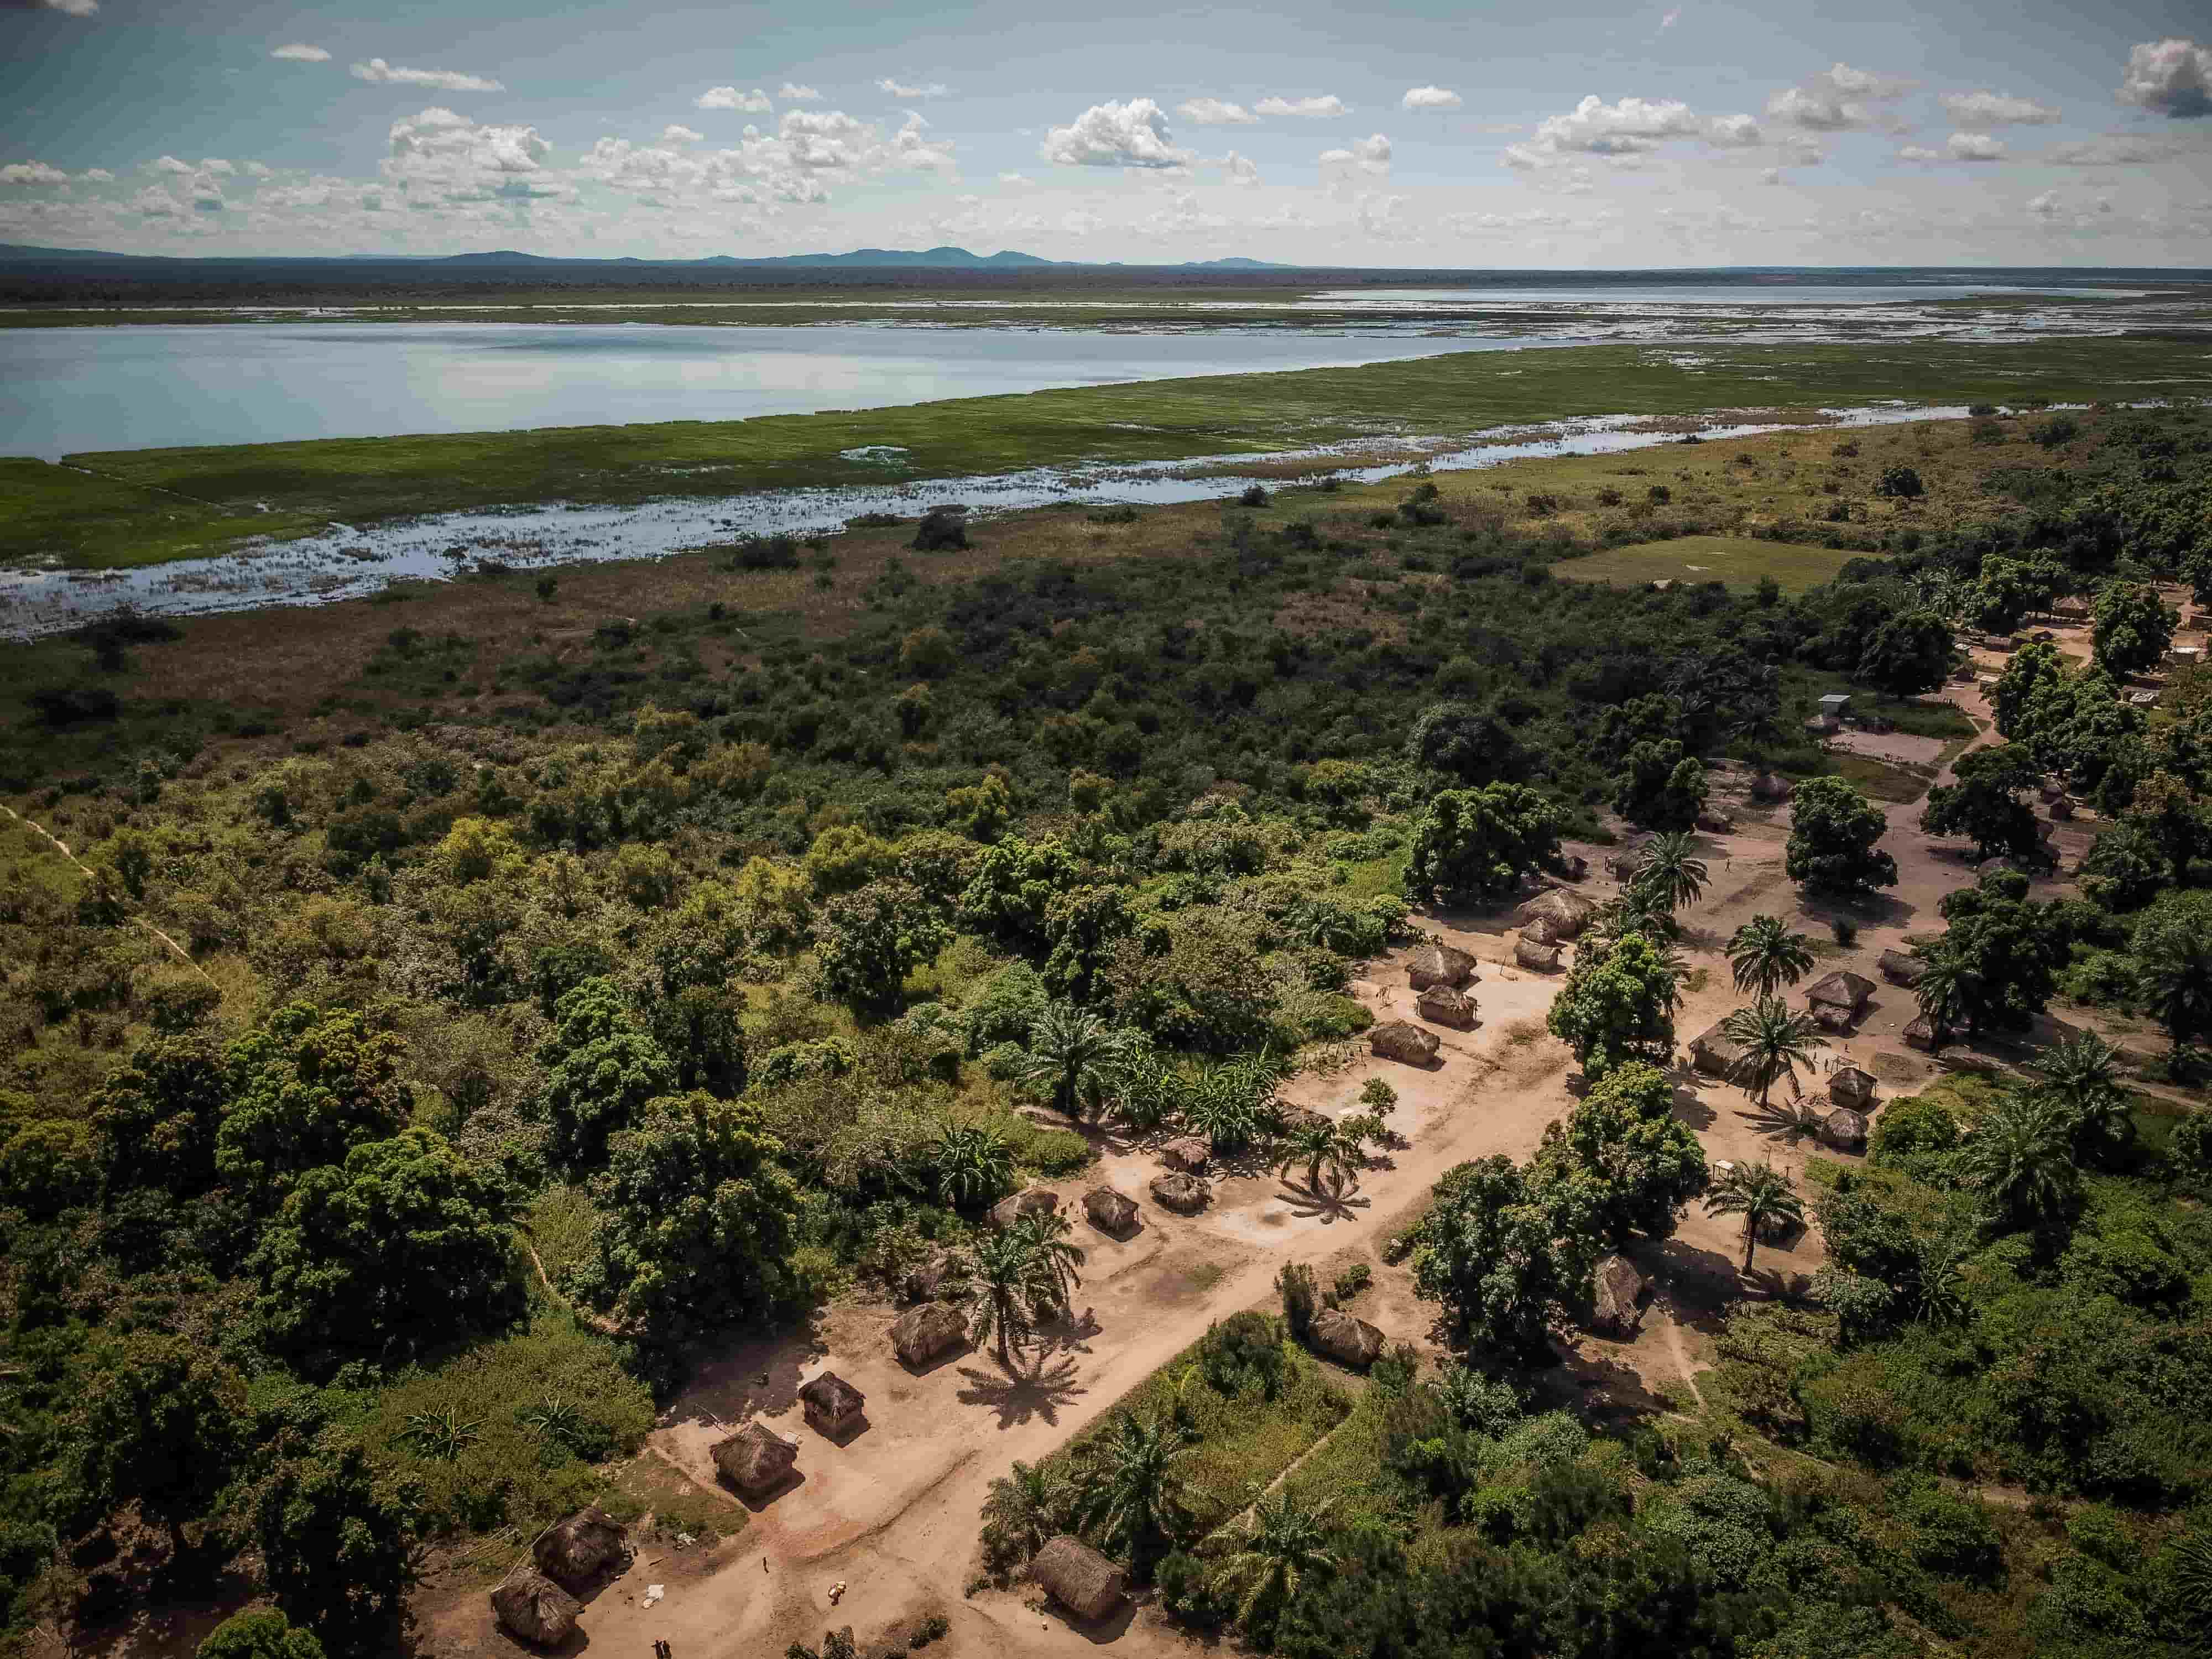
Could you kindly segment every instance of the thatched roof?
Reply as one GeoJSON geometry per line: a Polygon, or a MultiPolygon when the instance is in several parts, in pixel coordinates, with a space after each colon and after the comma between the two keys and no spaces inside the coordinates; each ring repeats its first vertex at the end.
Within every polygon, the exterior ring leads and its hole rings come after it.
{"type": "Polygon", "coordinates": [[[1207,1182],[1195,1175],[1171,1171],[1154,1177],[1150,1185],[1150,1191],[1155,1201],[1166,1207],[1182,1213],[1191,1213],[1204,1207],[1210,1191],[1207,1182]]]}
{"type": "Polygon", "coordinates": [[[1423,990],[1414,1002],[1416,1012],[1423,1019],[1462,1029],[1472,1028],[1476,1021],[1476,1000],[1463,992],[1449,986],[1439,984],[1423,990]]]}
{"type": "Polygon", "coordinates": [[[1790,797],[1790,786],[1778,775],[1771,772],[1762,772],[1753,776],[1749,787],[1750,798],[1755,801],[1768,803],[1781,801],[1790,797]]]}
{"type": "Polygon", "coordinates": [[[1425,1066],[1433,1061],[1442,1047],[1439,1038],[1408,1021],[1395,1020],[1374,1026],[1370,1031],[1370,1052],[1378,1056],[1412,1065],[1425,1066]]]}
{"type": "Polygon", "coordinates": [[[1732,832],[1736,828],[1735,820],[1725,812],[1709,809],[1698,814],[1695,821],[1698,830],[1708,834],[1725,834],[1732,832]]]}
{"type": "Polygon", "coordinates": [[[908,1301],[927,1302],[937,1298],[948,1279],[955,1277],[957,1261],[950,1250],[938,1249],[907,1272],[902,1282],[902,1287],[908,1301]]]}
{"type": "Polygon", "coordinates": [[[583,1604],[550,1578],[529,1566],[518,1565],[490,1594],[490,1604],[501,1626],[520,1640],[541,1646],[558,1646],[572,1634],[583,1604]]]}
{"type": "Polygon", "coordinates": [[[1878,959],[1878,969],[1885,978],[1896,984],[1908,988],[1917,985],[1926,975],[1931,965],[1928,960],[1891,948],[1883,951],[1878,959]]]}
{"type": "Polygon", "coordinates": [[[1903,1040],[1910,1046],[1931,1050],[1938,1046],[1933,1024],[1924,1016],[1918,1016],[1907,1024],[1902,1032],[1903,1040]]]}
{"type": "Polygon", "coordinates": [[[1516,920],[1524,926],[1540,921],[1548,924],[1555,938],[1568,939],[1577,938],[1599,908],[1595,901],[1581,894],[1554,887],[1525,904],[1517,914],[1516,920]]]}
{"type": "Polygon", "coordinates": [[[817,1415],[833,1422],[841,1422],[865,1412],[865,1395],[832,1371],[824,1371],[800,1388],[798,1395],[810,1417],[817,1415]]]}
{"type": "Polygon", "coordinates": [[[1839,1104],[1863,1109],[1874,1097],[1877,1082],[1870,1073],[1855,1066],[1846,1064],[1837,1068],[1829,1075],[1828,1091],[1831,1098],[1839,1104]]]}
{"type": "Polygon", "coordinates": [[[1863,1113],[1847,1107],[1838,1107],[1823,1119],[1819,1137],[1828,1146],[1841,1150],[1855,1149],[1864,1146],[1869,1130],[1869,1120],[1863,1113]]]}
{"type": "Polygon", "coordinates": [[[1291,1107],[1284,1109],[1281,1115],[1282,1131],[1286,1135],[1313,1129],[1328,1129],[1333,1127],[1333,1121],[1326,1115],[1310,1108],[1291,1107]]]}
{"type": "Polygon", "coordinates": [[[1536,939],[1525,931],[1515,945],[1515,962],[1521,967],[1538,971],[1556,971],[1561,963],[1561,950],[1559,945],[1549,940],[1536,939]]]}
{"type": "Polygon", "coordinates": [[[1693,1040],[1688,1048],[1694,1065],[1700,1072],[1732,1080],[1748,1061],[1748,1052],[1742,1044],[1727,1034],[1723,1024],[1717,1023],[1693,1040]]]}
{"type": "Polygon", "coordinates": [[[572,1590],[589,1583],[605,1568],[624,1559],[629,1553],[626,1529],[596,1505],[586,1507],[544,1531],[534,1543],[533,1556],[539,1570],[572,1590]]]}
{"type": "Polygon", "coordinates": [[[1202,1171],[1211,1161],[1210,1144],[1203,1137],[1186,1136],[1168,1142],[1160,1148],[1161,1160],[1171,1169],[1193,1173],[1202,1171]]]}
{"type": "Polygon", "coordinates": [[[1322,1308],[1315,1313],[1308,1329],[1312,1346],[1345,1364],[1363,1367],[1371,1364],[1381,1353],[1384,1340],[1379,1328],[1339,1309],[1322,1308]]]}
{"type": "Polygon", "coordinates": [[[742,1492],[763,1492],[785,1480],[797,1463],[798,1446],[757,1420],[750,1421],[712,1448],[710,1455],[719,1471],[742,1492]]]}
{"type": "Polygon", "coordinates": [[[1832,1033],[1849,1034],[1852,1030],[1856,1017],[1853,1011],[1844,1006],[1833,1004],[1814,1004],[1812,1008],[1812,1017],[1815,1024],[1824,1030],[1832,1033]]]}
{"type": "Polygon", "coordinates": [[[1587,857],[1575,854],[1561,854],[1559,863],[1559,870],[1567,879],[1579,881],[1584,878],[1589,871],[1587,857]]]}
{"type": "Polygon", "coordinates": [[[1412,987],[1418,990],[1440,984],[1455,987],[1467,983],[1476,976],[1476,958],[1465,951],[1432,940],[1417,951],[1407,964],[1407,977],[1412,987]]]}
{"type": "Polygon", "coordinates": [[[1063,1534],[1048,1540],[1039,1551],[1030,1564],[1030,1576],[1054,1600],[1079,1618],[1091,1621],[1103,1619],[1119,1608],[1127,1593],[1127,1578],[1121,1569],[1107,1558],[1074,1537],[1063,1534]]]}
{"type": "Polygon", "coordinates": [[[1646,1281],[1631,1262],[1617,1254],[1602,1260],[1595,1270],[1593,1304],[1593,1327],[1601,1332],[1624,1338],[1632,1335],[1640,1320],[1640,1305],[1646,1281]]]}
{"type": "Polygon", "coordinates": [[[1855,1013],[1861,1010],[1875,988],[1873,981],[1854,972],[1838,969],[1822,977],[1806,988],[1804,994],[1808,1003],[1846,1007],[1855,1013]]]}
{"type": "Polygon", "coordinates": [[[1042,1188],[1031,1188],[999,1201],[989,1212],[991,1224],[995,1231],[1006,1231],[1024,1216],[1040,1211],[1048,1212],[1056,1211],[1060,1201],[1056,1193],[1042,1188]]]}
{"type": "Polygon", "coordinates": [[[891,1327],[891,1342],[898,1359],[909,1365],[923,1365],[966,1339],[966,1322],[959,1311],[949,1304],[934,1302],[917,1305],[901,1316],[891,1327]]]}
{"type": "Polygon", "coordinates": [[[1091,1189],[1085,1195],[1085,1212],[1093,1224],[1111,1234],[1120,1235],[1127,1231],[1136,1221],[1139,1207],[1136,1201],[1115,1189],[1102,1186],[1091,1189]]]}

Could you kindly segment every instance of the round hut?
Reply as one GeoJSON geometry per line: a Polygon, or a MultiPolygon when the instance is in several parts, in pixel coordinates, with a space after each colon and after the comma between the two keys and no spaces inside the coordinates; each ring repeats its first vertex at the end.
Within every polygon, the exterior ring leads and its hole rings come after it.
{"type": "Polygon", "coordinates": [[[1592,1329],[1620,1340],[1632,1339],[1640,1323],[1641,1303],[1647,1285],[1643,1277],[1626,1258],[1617,1254],[1606,1257],[1596,1267],[1594,1285],[1592,1329]]]}
{"type": "Polygon", "coordinates": [[[1094,1621],[1106,1618],[1119,1609],[1127,1595],[1127,1578],[1122,1570],[1107,1558],[1074,1537],[1064,1534],[1053,1538],[1040,1549],[1030,1565],[1030,1577],[1056,1601],[1079,1619],[1094,1621]]]}
{"type": "Polygon", "coordinates": [[[1877,962],[1878,969],[1885,979],[1894,984],[1909,988],[1917,985],[1926,975],[1931,964],[1925,959],[1898,950],[1889,949],[1881,952],[1877,962]]]}
{"type": "Polygon", "coordinates": [[[1060,1202],[1057,1193],[1041,1188],[1032,1188],[998,1201],[988,1212],[993,1230],[1002,1231],[1011,1228],[1024,1217],[1033,1212],[1056,1211],[1060,1202]]]}
{"type": "Polygon", "coordinates": [[[1472,1029],[1476,1023],[1476,1000],[1463,991],[1448,985],[1437,984],[1423,990],[1416,999],[1415,1012],[1421,1019],[1460,1029],[1472,1029]]]}
{"type": "Polygon", "coordinates": [[[1160,1149],[1161,1160],[1171,1170],[1191,1174],[1201,1174],[1211,1162],[1211,1147],[1203,1137],[1187,1136],[1168,1141],[1160,1149]]]}
{"type": "Polygon", "coordinates": [[[538,1570],[573,1592],[592,1583],[606,1567],[622,1563],[629,1554],[626,1528],[595,1504],[581,1510],[545,1530],[534,1543],[532,1553],[538,1570]]]}
{"type": "Polygon", "coordinates": [[[1531,931],[1524,930],[1515,946],[1514,956],[1516,965],[1528,969],[1542,972],[1555,972],[1560,968],[1562,953],[1560,945],[1550,939],[1535,937],[1531,931]]]}
{"type": "Polygon", "coordinates": [[[837,1439],[862,1427],[866,1421],[865,1395],[832,1371],[824,1371],[800,1388],[798,1393],[807,1423],[827,1437],[837,1439]]]}
{"type": "Polygon", "coordinates": [[[1829,1076],[1828,1095],[1837,1104],[1863,1111],[1869,1109],[1875,1094],[1876,1080],[1870,1073],[1853,1065],[1847,1063],[1838,1066],[1829,1076]]]}
{"type": "Polygon", "coordinates": [[[934,1302],[917,1305],[901,1316],[891,1327],[891,1342],[896,1357],[908,1366],[921,1366],[967,1340],[966,1322],[960,1311],[946,1303],[934,1302]]]}
{"type": "Polygon", "coordinates": [[[1553,940],[1571,940],[1578,937],[1599,908],[1595,902],[1581,894],[1554,887],[1523,905],[1515,919],[1524,927],[1540,922],[1547,927],[1553,940]]]}
{"type": "Polygon", "coordinates": [[[742,1492],[756,1496],[774,1489],[793,1474],[798,1458],[798,1445],[754,1419],[711,1448],[710,1455],[720,1473],[742,1492]]]}
{"type": "Polygon", "coordinates": [[[1437,986],[1455,988],[1468,983],[1476,977],[1477,959],[1468,952],[1432,939],[1419,949],[1407,965],[1409,984],[1419,992],[1437,986]]]}
{"type": "Polygon", "coordinates": [[[1869,1132],[1869,1120],[1864,1113],[1847,1107],[1837,1107],[1822,1120],[1819,1139],[1835,1150],[1856,1152],[1863,1148],[1869,1132]]]}
{"type": "Polygon", "coordinates": [[[1154,1201],[1169,1209],[1184,1214],[1194,1213],[1206,1206],[1209,1194],[1209,1184],[1199,1176],[1178,1171],[1170,1171],[1154,1177],[1149,1187],[1154,1201]]]}
{"type": "Polygon", "coordinates": [[[574,1632],[583,1604],[552,1580],[533,1568],[519,1564],[489,1594],[490,1604],[499,1624],[513,1636],[534,1645],[551,1647],[563,1644],[574,1632]]]}
{"type": "Polygon", "coordinates": [[[1115,1237],[1124,1236],[1134,1228],[1139,1208],[1135,1200],[1109,1187],[1100,1186],[1091,1189],[1085,1195],[1084,1202],[1086,1215],[1092,1224],[1115,1237]]]}
{"type": "Polygon", "coordinates": [[[1315,1312],[1309,1327],[1309,1338],[1314,1348],[1346,1365],[1362,1369],[1370,1364],[1382,1352],[1383,1337],[1378,1328],[1339,1309],[1323,1308],[1315,1312]]]}
{"type": "Polygon", "coordinates": [[[1409,1065],[1425,1066],[1434,1063],[1442,1046],[1438,1037],[1408,1021],[1395,1020],[1374,1026],[1370,1032],[1370,1052],[1376,1056],[1409,1065]]]}

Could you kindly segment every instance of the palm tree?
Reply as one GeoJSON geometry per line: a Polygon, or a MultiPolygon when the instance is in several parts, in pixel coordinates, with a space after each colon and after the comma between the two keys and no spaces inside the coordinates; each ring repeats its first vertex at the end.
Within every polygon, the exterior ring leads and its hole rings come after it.
{"type": "Polygon", "coordinates": [[[2133,1139],[2134,1126],[2128,1099],[2118,1081],[2119,1049],[2097,1034],[2086,1031],[2076,1037],[2051,1045],[2031,1066],[2045,1079],[2041,1091],[2057,1101],[2074,1117],[2074,1144],[2078,1152],[2100,1153],[2124,1147],[2133,1139]]]}
{"type": "Polygon", "coordinates": [[[1970,1227],[1951,1225],[1932,1238],[1918,1243],[1912,1293],[1916,1318],[1923,1322],[1955,1323],[1964,1316],[1966,1306],[1961,1287],[1965,1263],[1974,1254],[1975,1242],[1970,1227]]]}
{"type": "Polygon", "coordinates": [[[1632,886],[1652,895],[1670,914],[1700,899],[1709,876],[1709,865],[1696,855],[1693,836],[1686,830],[1658,834],[1647,848],[1632,886]]]}
{"type": "Polygon", "coordinates": [[[1981,978],[1949,953],[1939,952],[1930,956],[1929,967],[1914,989],[1919,1013],[1928,1021],[1939,1046],[1954,1030],[1972,1029],[1974,1022],[1973,1012],[1981,988],[1981,978]]]}
{"type": "Polygon", "coordinates": [[[2138,977],[2148,1006],[2179,1048],[2193,1036],[2212,1027],[2212,943],[2192,931],[2172,927],[2151,928],[2136,951],[2138,977]]]}
{"type": "Polygon", "coordinates": [[[1730,1013],[1723,1023],[1723,1032],[1744,1048],[1749,1079],[1756,1080],[1758,1103],[1765,1108],[1772,1083],[1787,1075],[1795,1087],[1796,1069],[1801,1064],[1810,1069],[1814,1062],[1813,1050],[1828,1046],[1810,1017],[1792,1013],[1778,998],[1762,997],[1754,1004],[1730,1013]]]}
{"type": "Polygon", "coordinates": [[[1277,1170],[1285,1179],[1290,1170],[1304,1161],[1309,1189],[1318,1193],[1322,1171],[1329,1172],[1332,1188],[1340,1192],[1349,1180],[1355,1182],[1360,1159],[1360,1142],[1334,1124],[1317,1124],[1294,1131],[1285,1143],[1285,1154],[1277,1170]]]}
{"type": "Polygon", "coordinates": [[[1044,1466],[1015,1462],[1009,1474],[994,1480],[981,1513],[987,1534],[995,1534],[994,1543],[1024,1559],[1034,1556],[1042,1545],[1062,1530],[1072,1497],[1065,1477],[1044,1466]]]}
{"type": "Polygon", "coordinates": [[[2069,1154],[2074,1120],[2060,1100],[2039,1093],[2010,1096],[1980,1121],[1964,1142],[1962,1165],[1968,1183],[1978,1188],[1993,1212],[2019,1224],[2034,1226],[2069,1210],[2078,1188],[2078,1175],[2069,1154]]]}
{"type": "Polygon", "coordinates": [[[1334,1498],[1313,1509],[1303,1509],[1282,1493],[1261,1496],[1254,1505],[1251,1519],[1239,1547],[1224,1559],[1213,1573],[1211,1585],[1216,1595],[1237,1597],[1237,1621],[1249,1631],[1257,1613],[1286,1605],[1309,1575],[1326,1574],[1334,1568],[1337,1558],[1324,1547],[1328,1536],[1326,1522],[1334,1498]]]}
{"type": "Polygon", "coordinates": [[[1774,995],[1782,988],[1794,985],[1813,967],[1814,960],[1809,939],[1803,934],[1790,933],[1780,918],[1759,914],[1736,929],[1728,943],[1726,953],[1730,963],[1735,988],[1763,998],[1774,995]]]}
{"type": "Polygon", "coordinates": [[[1679,931],[1670,908],[1651,892],[1633,884],[1602,906],[1594,919],[1590,933],[1595,936],[1594,942],[1610,943],[1629,933],[1639,933],[1656,943],[1669,939],[1679,931]]]}
{"type": "Polygon", "coordinates": [[[1759,1230],[1773,1220],[1786,1220],[1802,1224],[1805,1209],[1787,1176],[1769,1164],[1741,1164],[1714,1183],[1703,1201],[1708,1214],[1743,1216],[1746,1249],[1743,1270],[1748,1273],[1753,1263],[1759,1230]]]}
{"type": "Polygon", "coordinates": [[[1048,1004],[1033,1024],[1021,1080],[1050,1092],[1054,1108],[1073,1118],[1080,1118],[1087,1109],[1095,1111],[1120,1081],[1132,1053],[1130,1035],[1091,1011],[1066,1002],[1048,1004]]]}
{"type": "MultiPolygon", "coordinates": [[[[1189,1128],[1208,1137],[1217,1154],[1243,1151],[1260,1132],[1263,1113],[1261,1100],[1255,1095],[1255,1075],[1250,1067],[1235,1061],[1203,1063],[1191,1074],[1182,1117],[1189,1128]]],[[[1266,1084],[1267,1096],[1272,1098],[1272,1079],[1266,1084]]]]}
{"type": "Polygon", "coordinates": [[[1091,1456],[1079,1478],[1083,1519],[1097,1525],[1105,1540],[1126,1542],[1133,1553],[1172,1534],[1185,1516],[1185,1479],[1177,1466],[1190,1450],[1187,1435],[1181,1426],[1159,1413],[1141,1420],[1127,1410],[1118,1413],[1106,1432],[1093,1443],[1091,1456]]]}
{"type": "Polygon", "coordinates": [[[1036,1291],[1036,1266],[1031,1249],[1018,1231],[1011,1230],[984,1238],[974,1249],[970,1280],[975,1294],[970,1316],[970,1340],[979,1346],[995,1336],[1001,1364],[1012,1370],[1012,1349],[1024,1341],[1035,1327],[1032,1299],[1036,1291]]]}
{"type": "Polygon", "coordinates": [[[1055,1307],[1066,1307],[1073,1289],[1080,1287],[1081,1279],[1076,1270],[1086,1259],[1085,1251],[1073,1242],[1073,1228],[1067,1218],[1056,1211],[1035,1210],[1021,1215],[1009,1232],[1028,1250],[1036,1300],[1055,1307]]]}
{"type": "Polygon", "coordinates": [[[932,1154],[940,1196],[945,1202],[956,1206],[992,1199],[1011,1182],[1013,1168],[1012,1154],[1003,1136],[988,1125],[952,1123],[941,1128],[932,1154]]]}

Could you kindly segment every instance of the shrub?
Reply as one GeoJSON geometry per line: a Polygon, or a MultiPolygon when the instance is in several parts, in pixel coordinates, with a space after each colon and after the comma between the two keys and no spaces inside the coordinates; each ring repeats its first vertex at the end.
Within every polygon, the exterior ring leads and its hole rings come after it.
{"type": "Polygon", "coordinates": [[[1899,1506],[1902,1517],[1912,1529],[1912,1559],[1930,1571],[1985,1585],[1996,1585],[2004,1576],[2001,1540],[1986,1509],[1929,1483],[1916,1486],[1899,1506]]]}
{"type": "Polygon", "coordinates": [[[2047,448],[2061,447],[2079,435],[2079,423],[2069,415],[2057,414],[2031,428],[2029,435],[2039,446],[2047,448]]]}
{"type": "Polygon", "coordinates": [[[909,546],[915,551],[962,550],[969,547],[966,507],[957,505],[943,505],[930,508],[918,523],[915,534],[909,546]]]}
{"type": "Polygon", "coordinates": [[[797,543],[788,537],[775,536],[750,539],[738,544],[732,553],[729,567],[734,570],[796,569],[799,564],[799,550],[797,543]]]}
{"type": "Polygon", "coordinates": [[[1281,1298],[1285,1317],[1292,1338],[1304,1341],[1319,1301],[1312,1267],[1301,1263],[1289,1263],[1279,1269],[1275,1282],[1281,1298]]]}
{"type": "Polygon", "coordinates": [[[1234,1395],[1255,1387],[1266,1399],[1273,1400],[1279,1389],[1287,1363],[1280,1326],[1273,1317],[1248,1310],[1210,1326],[1200,1346],[1199,1364],[1208,1383],[1224,1395],[1234,1395]]]}
{"type": "Polygon", "coordinates": [[[1918,498],[1924,494],[1924,485],[1917,470],[1908,465],[1896,465],[1885,470],[1874,487],[1874,494],[1878,497],[1908,500],[1918,498]]]}
{"type": "Polygon", "coordinates": [[[1237,504],[1249,508],[1264,507],[1271,500],[1268,491],[1261,485],[1255,483],[1246,487],[1237,496],[1237,504]]]}

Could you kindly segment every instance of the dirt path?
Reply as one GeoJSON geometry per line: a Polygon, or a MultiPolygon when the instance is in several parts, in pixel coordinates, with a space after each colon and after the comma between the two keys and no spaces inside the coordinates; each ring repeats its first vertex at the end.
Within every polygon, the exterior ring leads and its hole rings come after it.
{"type": "MultiPolygon", "coordinates": [[[[88,878],[92,877],[92,870],[76,858],[70,848],[35,820],[20,815],[4,804],[0,804],[0,812],[5,812],[11,820],[21,823],[54,848],[58,854],[88,878]]],[[[129,919],[155,938],[205,982],[213,987],[214,982],[191,957],[186,951],[167,934],[141,916],[134,916],[129,919]]]]}

